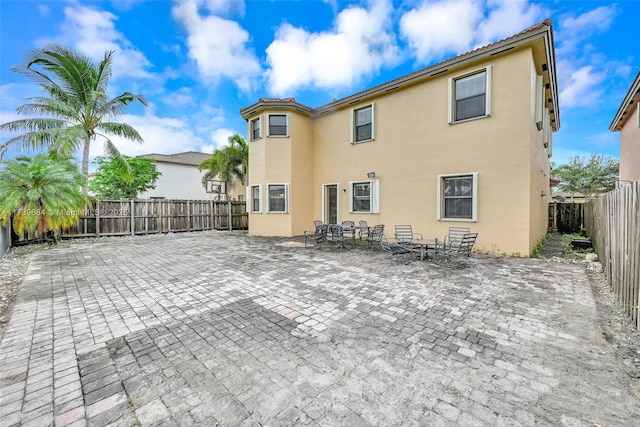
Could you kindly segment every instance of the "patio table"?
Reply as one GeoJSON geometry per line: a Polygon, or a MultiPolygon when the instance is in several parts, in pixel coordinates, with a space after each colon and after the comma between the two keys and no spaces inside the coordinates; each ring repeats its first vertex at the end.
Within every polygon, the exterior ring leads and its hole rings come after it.
{"type": "Polygon", "coordinates": [[[409,242],[412,247],[416,248],[416,247],[420,249],[420,259],[422,262],[425,258],[428,249],[435,249],[438,244],[438,239],[437,238],[433,239],[414,239],[409,242]]]}

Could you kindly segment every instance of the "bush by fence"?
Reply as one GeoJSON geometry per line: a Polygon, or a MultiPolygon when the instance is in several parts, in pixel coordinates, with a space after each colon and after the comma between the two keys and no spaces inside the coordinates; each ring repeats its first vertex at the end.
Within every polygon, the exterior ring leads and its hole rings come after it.
{"type": "MultiPolygon", "coordinates": [[[[166,200],[97,200],[93,202],[93,206],[84,210],[81,214],[78,223],[67,230],[63,230],[59,237],[65,238],[136,235],[177,232],[212,230],[235,230],[248,228],[248,216],[246,212],[246,202],[194,200],[166,200]]],[[[41,239],[37,232],[22,236],[16,236],[19,243],[41,239]]]]}
{"type": "Polygon", "coordinates": [[[610,192],[587,204],[585,212],[585,225],[587,233],[591,238],[596,251],[603,265],[604,271],[618,301],[621,305],[625,313],[629,315],[635,327],[640,329],[640,180],[610,192]]]}

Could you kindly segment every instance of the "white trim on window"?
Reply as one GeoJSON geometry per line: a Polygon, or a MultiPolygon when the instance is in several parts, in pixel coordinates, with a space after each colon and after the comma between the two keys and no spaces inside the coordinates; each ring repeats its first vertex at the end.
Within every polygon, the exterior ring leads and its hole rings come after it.
{"type": "Polygon", "coordinates": [[[246,204],[246,208],[248,213],[262,213],[261,207],[262,195],[261,187],[261,183],[257,185],[253,185],[246,187],[246,197],[247,195],[246,204]],[[256,187],[258,191],[257,205],[256,207],[253,191],[256,187]]]}
{"type": "Polygon", "coordinates": [[[436,216],[438,221],[450,221],[473,222],[478,222],[478,172],[473,172],[471,173],[447,174],[439,175],[437,176],[436,211],[436,216]],[[447,218],[444,214],[444,208],[445,204],[444,199],[444,188],[443,183],[446,178],[464,177],[468,177],[472,177],[472,209],[471,218],[447,218]]]}
{"type": "Polygon", "coordinates": [[[286,113],[282,114],[278,114],[272,113],[274,114],[267,114],[266,132],[268,137],[280,137],[282,138],[289,137],[290,131],[290,127],[289,114],[286,113]],[[271,129],[270,118],[273,116],[284,116],[285,118],[285,127],[286,125],[285,133],[284,135],[278,134],[271,135],[271,129]]]}
{"type": "Polygon", "coordinates": [[[255,117],[249,121],[249,141],[253,141],[262,138],[263,131],[262,116],[259,116],[255,117]],[[258,134],[256,137],[254,134],[254,123],[255,123],[257,122],[259,123],[258,134]]]}
{"type": "Polygon", "coordinates": [[[367,142],[375,140],[375,103],[371,103],[364,105],[352,109],[351,113],[350,140],[351,144],[355,144],[367,142]],[[356,140],[356,127],[357,123],[356,120],[357,112],[371,107],[371,134],[370,138],[360,140],[356,140]]]}
{"type": "Polygon", "coordinates": [[[489,117],[491,116],[491,82],[492,66],[488,65],[487,67],[482,68],[460,75],[448,78],[448,123],[451,124],[460,123],[472,120],[489,117]],[[485,110],[484,114],[459,120],[455,120],[455,110],[456,106],[455,91],[455,85],[456,81],[484,72],[485,74],[485,110]]]}
{"type": "Polygon", "coordinates": [[[370,180],[368,181],[350,181],[348,194],[349,198],[349,213],[364,213],[379,214],[379,180],[370,180]],[[361,210],[355,211],[354,208],[354,193],[353,189],[355,184],[369,184],[369,211],[365,211],[361,210]]]}
{"type": "Polygon", "coordinates": [[[638,102],[636,106],[637,118],[637,127],[640,128],[640,102],[638,102]]]}
{"type": "Polygon", "coordinates": [[[265,196],[266,204],[266,211],[269,213],[289,213],[289,184],[285,183],[268,183],[266,186],[266,198],[265,196]],[[270,196],[272,186],[283,186],[284,196],[283,194],[284,202],[284,210],[271,210],[271,194],[270,196]]]}

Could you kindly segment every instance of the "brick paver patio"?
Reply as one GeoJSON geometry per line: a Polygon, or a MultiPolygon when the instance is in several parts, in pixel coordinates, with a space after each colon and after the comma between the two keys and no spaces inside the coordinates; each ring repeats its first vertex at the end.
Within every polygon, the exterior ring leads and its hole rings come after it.
{"type": "Polygon", "coordinates": [[[430,263],[392,264],[381,261],[382,253],[360,249],[343,252],[301,248],[282,239],[251,238],[243,234],[210,232],[141,238],[78,241],[34,252],[0,350],[0,426],[152,425],[322,425],[375,426],[440,425],[637,425],[640,415],[638,398],[631,392],[628,378],[609,350],[595,320],[595,304],[584,266],[536,260],[473,256],[465,269],[447,269],[430,263]]]}

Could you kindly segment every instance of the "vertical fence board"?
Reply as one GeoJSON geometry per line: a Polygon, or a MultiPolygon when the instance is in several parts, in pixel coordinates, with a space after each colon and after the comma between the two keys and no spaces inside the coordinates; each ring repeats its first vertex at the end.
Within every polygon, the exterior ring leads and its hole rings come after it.
{"type": "Polygon", "coordinates": [[[603,266],[604,273],[620,306],[636,328],[640,329],[640,180],[606,194],[595,200],[588,203],[585,209],[585,226],[603,266]]]}
{"type": "MultiPolygon", "coordinates": [[[[199,200],[190,201],[182,200],[95,200],[92,204],[81,211],[78,222],[67,230],[62,230],[60,237],[69,238],[112,236],[119,236],[192,231],[217,230],[239,230],[248,228],[248,214],[246,213],[245,202],[238,202],[199,200]]],[[[21,236],[14,237],[12,244],[23,244],[44,240],[40,232],[26,232],[21,236]]]]}

